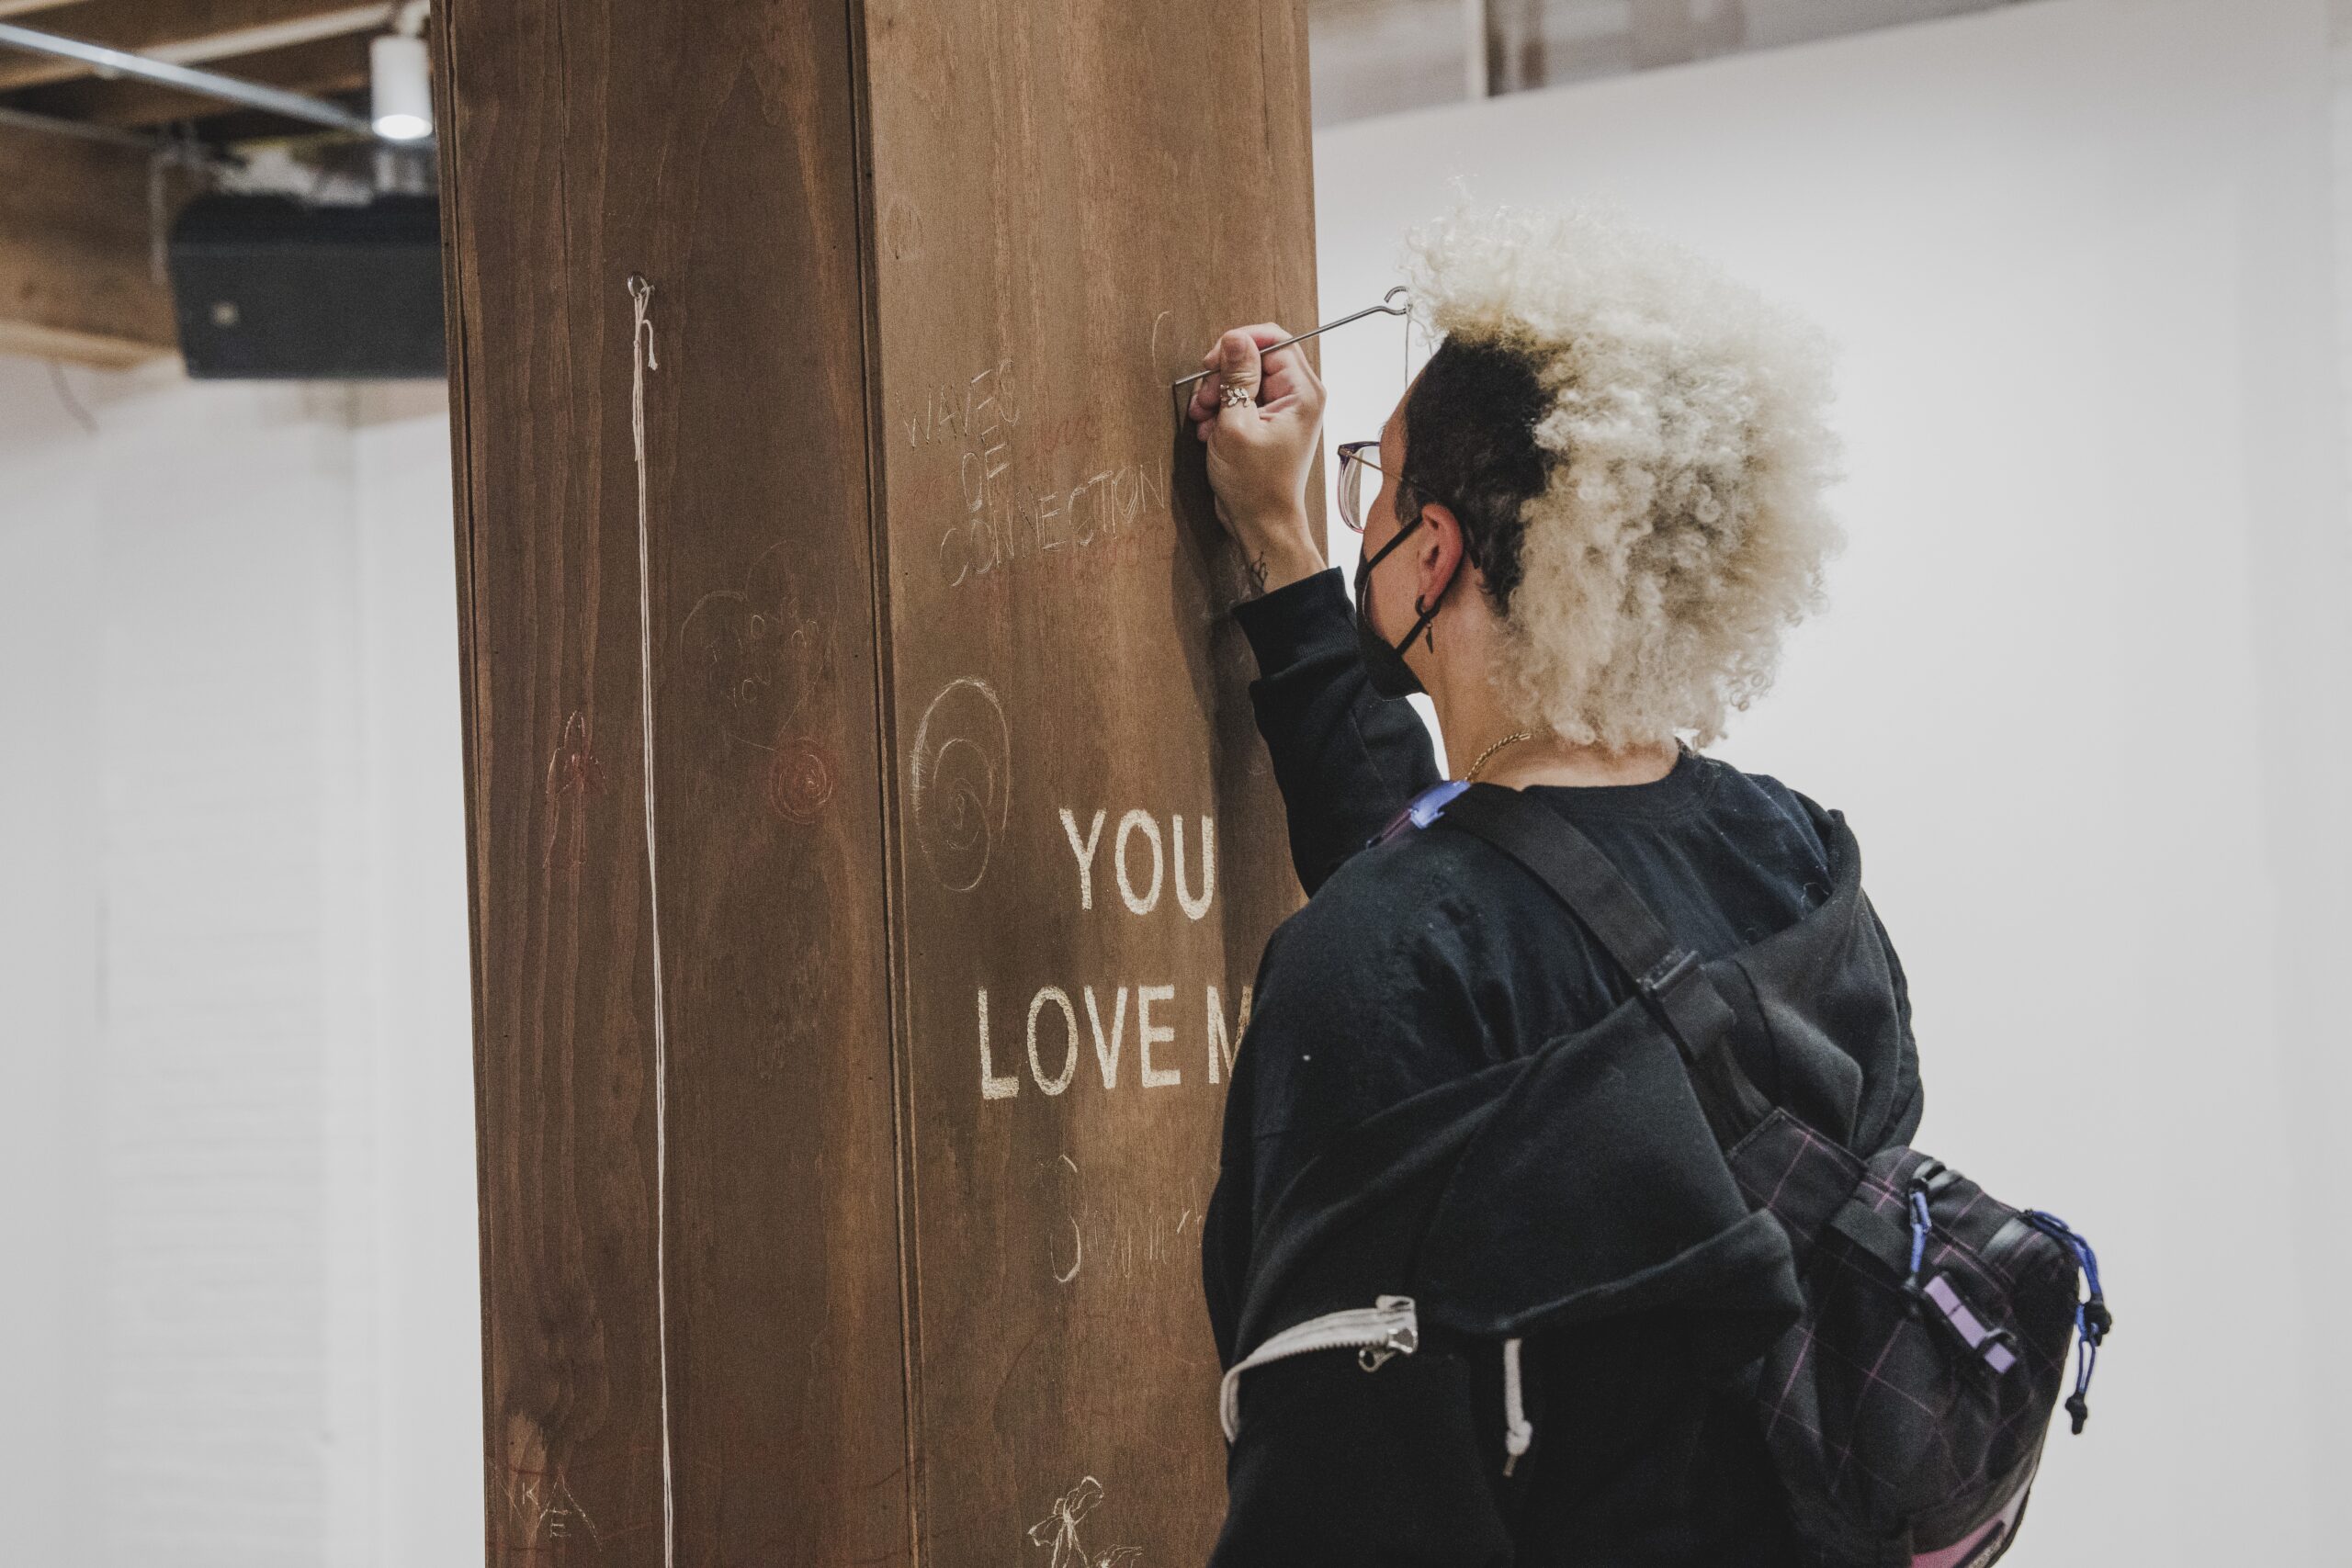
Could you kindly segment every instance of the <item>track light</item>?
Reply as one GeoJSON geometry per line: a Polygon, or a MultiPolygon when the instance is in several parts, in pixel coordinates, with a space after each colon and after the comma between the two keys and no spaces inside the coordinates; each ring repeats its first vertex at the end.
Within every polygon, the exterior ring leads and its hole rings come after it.
{"type": "Polygon", "coordinates": [[[376,37],[371,42],[372,126],[377,135],[389,141],[410,142],[428,140],[434,133],[429,55],[421,33],[424,6],[411,5],[401,13],[398,30],[376,37]]]}

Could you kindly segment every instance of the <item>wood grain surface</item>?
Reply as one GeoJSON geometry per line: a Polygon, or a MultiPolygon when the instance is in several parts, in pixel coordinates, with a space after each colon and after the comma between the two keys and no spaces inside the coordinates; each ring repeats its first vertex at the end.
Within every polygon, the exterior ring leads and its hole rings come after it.
{"type": "Polygon", "coordinates": [[[905,1555],[905,1429],[868,478],[850,39],[842,11],[744,0],[610,6],[566,0],[460,0],[446,11],[446,134],[477,989],[489,1520],[492,1562],[663,1562],[662,1287],[667,1291],[668,1459],[679,1563],[883,1562],[905,1555]],[[658,368],[647,377],[656,798],[668,1047],[666,1273],[658,1272],[652,960],[644,792],[628,275],[650,278],[658,368]]]}
{"type": "Polygon", "coordinates": [[[1250,657],[1225,611],[1241,583],[1169,386],[1229,323],[1315,316],[1304,16],[1294,3],[1052,0],[792,6],[768,0],[450,0],[441,61],[476,978],[490,1560],[496,1562],[1088,1564],[1199,1561],[1221,1517],[1223,1461],[1197,1257],[1230,1051],[1263,939],[1298,897],[1246,695],[1250,657]],[[659,367],[645,376],[650,631],[641,654],[628,276],[648,278],[659,367]],[[657,1084],[654,958],[658,926],[666,1076],[657,1084]]]}
{"type": "Polygon", "coordinates": [[[1240,582],[1208,502],[1201,453],[1167,388],[1231,324],[1314,321],[1310,116],[1303,13],[1288,4],[868,0],[877,330],[888,544],[905,1019],[924,1536],[940,1562],[1047,1561],[1031,1530],[1060,1535],[1056,1505],[1094,1478],[1071,1509],[1087,1562],[1132,1545],[1148,1563],[1199,1563],[1222,1517],[1224,1465],[1198,1258],[1225,1093],[1216,1032],[1231,1043],[1266,935],[1296,901],[1276,796],[1246,701],[1252,660],[1226,610],[1240,582]],[[993,1099],[980,1078],[979,993],[987,998],[993,1099]],[[1208,896],[1201,852],[1215,832],[1215,891],[1208,896]]]}

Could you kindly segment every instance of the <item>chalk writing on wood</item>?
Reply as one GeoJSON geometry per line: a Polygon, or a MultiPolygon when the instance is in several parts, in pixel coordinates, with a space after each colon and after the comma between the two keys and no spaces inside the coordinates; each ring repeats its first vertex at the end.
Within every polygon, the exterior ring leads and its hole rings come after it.
{"type": "Polygon", "coordinates": [[[950,891],[967,892],[978,886],[1009,818],[1012,782],[1011,738],[1001,703],[992,686],[975,676],[951,681],[929,704],[917,728],[910,761],[910,793],[917,839],[928,865],[942,886],[950,891]]]}
{"type": "Polygon", "coordinates": [[[956,467],[956,510],[938,539],[937,563],[944,583],[951,588],[985,578],[1019,561],[1084,550],[1133,537],[1145,515],[1171,515],[1166,461],[1126,456],[1107,459],[1092,447],[1102,423],[1094,412],[1072,414],[1025,435],[1021,428],[1021,400],[1013,362],[1008,358],[961,380],[926,390],[902,421],[910,449],[946,448],[956,467]]]}
{"type": "Polygon", "coordinates": [[[1047,1568],[1113,1568],[1143,1555],[1139,1547],[1119,1546],[1089,1555],[1080,1540],[1079,1524],[1102,1501],[1103,1488],[1096,1478],[1089,1474],[1057,1501],[1049,1517],[1030,1529],[1028,1535],[1032,1543],[1050,1550],[1047,1568]]]}
{"type": "Polygon", "coordinates": [[[596,1523],[560,1472],[514,1467],[503,1480],[503,1489],[508,1506],[510,1531],[506,1536],[509,1551],[541,1551],[564,1544],[593,1549],[601,1548],[604,1540],[596,1523]]]}
{"type": "MultiPolygon", "coordinates": [[[[1182,1087],[1188,1079],[1176,1056],[1185,1037],[1201,1042],[1205,1071],[1189,1081],[1214,1086],[1228,1077],[1250,1012],[1252,988],[1245,983],[1229,1012],[1223,982],[1181,986],[1171,979],[1145,975],[1125,983],[1049,983],[1028,987],[1019,1013],[992,1000],[988,985],[976,986],[973,1015],[981,1099],[989,1101],[1019,1098],[1024,1057],[1029,1085],[1047,1098],[1059,1098],[1081,1078],[1082,1045],[1090,1045],[1102,1090],[1119,1089],[1126,1059],[1136,1064],[1132,1081],[1144,1089],[1182,1087]],[[998,1032],[999,1010],[1022,1029],[1018,1050],[998,1032]]],[[[1199,922],[1209,914],[1216,887],[1216,836],[1213,816],[1180,814],[1161,816],[1141,807],[1128,808],[1109,829],[1110,807],[1082,811],[1064,805],[1055,809],[1060,834],[1073,856],[1075,901],[1080,912],[1199,922]],[[1109,885],[1103,899],[1095,897],[1098,879],[1109,885]],[[1198,845],[1197,868],[1190,848],[1198,845]]]]}
{"type": "Polygon", "coordinates": [[[833,796],[840,773],[835,744],[813,720],[831,709],[831,694],[836,672],[836,640],[828,617],[808,603],[786,545],[766,547],[753,559],[740,586],[707,592],[695,604],[680,629],[679,674],[704,725],[723,736],[729,749],[741,748],[752,766],[742,776],[770,814],[789,825],[807,826],[818,821],[833,796]]]}

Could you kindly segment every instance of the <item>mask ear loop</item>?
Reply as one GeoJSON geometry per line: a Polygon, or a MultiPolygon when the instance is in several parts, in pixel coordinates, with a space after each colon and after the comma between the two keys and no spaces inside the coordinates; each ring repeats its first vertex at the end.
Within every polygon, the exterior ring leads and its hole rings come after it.
{"type": "MultiPolygon", "coordinates": [[[[1453,584],[1451,578],[1444,588],[1440,590],[1435,603],[1425,604],[1423,596],[1417,594],[1413,604],[1419,617],[1404,638],[1394,646],[1399,656],[1408,651],[1416,641],[1427,637],[1428,647],[1434,651],[1433,621],[1453,584]]],[[[1394,541],[1380,553],[1383,558],[1403,536],[1400,532],[1399,540],[1394,541]]],[[[1412,526],[1420,526],[1418,519],[1412,526]]]]}
{"type": "MultiPolygon", "coordinates": [[[[1419,618],[1404,639],[1395,646],[1400,656],[1426,634],[1428,649],[1434,652],[1433,621],[1459,574],[1461,562],[1458,558],[1454,572],[1438,592],[1434,601],[1425,605],[1423,596],[1417,594],[1413,604],[1419,618]]],[[[1402,529],[1379,554],[1374,563],[1402,543],[1405,537],[1426,522],[1421,504],[1416,502],[1413,522],[1402,529]]],[[[1409,481],[1400,473],[1396,485],[1400,494],[1409,487],[1409,481]]]]}

